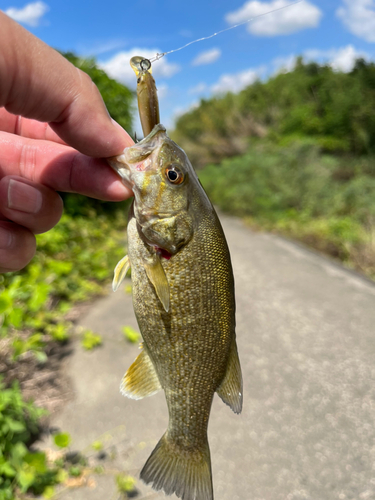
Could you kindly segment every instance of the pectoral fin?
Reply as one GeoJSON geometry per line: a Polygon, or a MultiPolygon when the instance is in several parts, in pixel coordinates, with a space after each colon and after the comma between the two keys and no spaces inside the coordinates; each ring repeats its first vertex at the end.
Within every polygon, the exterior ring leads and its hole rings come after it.
{"type": "Polygon", "coordinates": [[[120,388],[121,393],[125,396],[134,399],[141,399],[153,395],[162,389],[159,379],[152,362],[148,354],[145,350],[141,352],[126,372],[121,383],[120,388]]]}
{"type": "Polygon", "coordinates": [[[242,408],[243,394],[241,369],[237,349],[236,340],[233,339],[230,350],[226,374],[221,384],[216,392],[225,403],[237,414],[241,412],[242,408]]]}
{"type": "Polygon", "coordinates": [[[148,277],[155,289],[156,293],[162,304],[166,312],[169,312],[170,292],[168,281],[164,270],[160,261],[160,259],[156,254],[154,258],[151,262],[144,263],[145,270],[148,277]]]}
{"type": "Polygon", "coordinates": [[[114,292],[118,289],[124,279],[127,272],[130,268],[130,262],[128,256],[125,256],[124,258],[119,261],[115,268],[114,272],[114,276],[112,284],[112,288],[114,292]]]}

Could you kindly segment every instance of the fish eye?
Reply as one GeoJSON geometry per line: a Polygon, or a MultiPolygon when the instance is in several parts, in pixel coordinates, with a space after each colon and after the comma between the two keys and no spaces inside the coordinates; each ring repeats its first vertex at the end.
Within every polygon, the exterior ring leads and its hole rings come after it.
{"type": "Polygon", "coordinates": [[[165,171],[168,181],[173,184],[180,184],[182,183],[184,179],[184,175],[183,174],[179,168],[173,165],[174,166],[167,167],[165,171]]]}

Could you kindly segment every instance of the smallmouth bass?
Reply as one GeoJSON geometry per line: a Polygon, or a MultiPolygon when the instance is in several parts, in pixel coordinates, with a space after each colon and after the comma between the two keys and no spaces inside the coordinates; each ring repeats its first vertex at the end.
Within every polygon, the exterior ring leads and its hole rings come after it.
{"type": "Polygon", "coordinates": [[[147,137],[137,144],[124,150],[122,155],[109,159],[110,164],[135,193],[128,226],[128,256],[121,260],[115,270],[114,289],[118,287],[130,265],[132,270],[133,305],[143,339],[143,349],[126,373],[121,383],[121,391],[127,397],[139,399],[164,390],[169,412],[169,423],[167,429],[141,471],[141,479],[157,490],[163,489],[167,495],[174,493],[184,500],[213,500],[210,453],[207,436],[207,428],[214,392],[237,414],[242,410],[242,378],[235,336],[235,309],[234,282],[229,252],[219,220],[186,155],[167,135],[164,126],[158,123],[147,137]]]}

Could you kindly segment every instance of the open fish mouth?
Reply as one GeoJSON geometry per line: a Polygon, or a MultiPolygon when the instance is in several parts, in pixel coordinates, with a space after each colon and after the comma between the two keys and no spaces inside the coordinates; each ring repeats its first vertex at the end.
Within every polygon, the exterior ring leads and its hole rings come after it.
{"type": "Polygon", "coordinates": [[[122,181],[125,186],[131,189],[133,189],[134,184],[131,179],[131,172],[127,164],[123,163],[118,163],[118,161],[111,158],[107,160],[110,165],[116,172],[121,178],[122,181]]]}
{"type": "Polygon", "coordinates": [[[122,155],[108,159],[107,161],[120,177],[124,185],[133,190],[135,183],[132,178],[135,172],[142,172],[148,170],[152,170],[152,159],[149,157],[139,163],[131,164],[128,163],[124,153],[122,155]]]}
{"type": "Polygon", "coordinates": [[[124,184],[132,190],[135,182],[132,179],[132,174],[139,172],[144,172],[150,170],[154,170],[153,154],[155,150],[159,150],[162,146],[166,137],[166,128],[161,124],[157,124],[148,136],[138,143],[125,149],[121,155],[115,156],[107,159],[109,164],[121,178],[124,184]]]}

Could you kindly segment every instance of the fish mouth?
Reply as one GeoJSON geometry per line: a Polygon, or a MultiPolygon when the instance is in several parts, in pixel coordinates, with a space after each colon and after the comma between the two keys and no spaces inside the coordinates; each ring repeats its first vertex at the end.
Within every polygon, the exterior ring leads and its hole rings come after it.
{"type": "Polygon", "coordinates": [[[121,178],[124,184],[132,190],[134,186],[134,182],[131,177],[133,173],[149,171],[154,169],[153,156],[154,158],[154,152],[159,150],[163,143],[166,137],[166,129],[162,124],[158,124],[154,128],[143,140],[130,147],[125,148],[122,154],[114,157],[106,158],[109,164],[121,178]]]}
{"type": "Polygon", "coordinates": [[[125,161],[124,154],[118,156],[107,158],[107,161],[112,168],[120,177],[124,185],[133,190],[134,183],[131,179],[131,171],[128,164],[125,161]]]}

